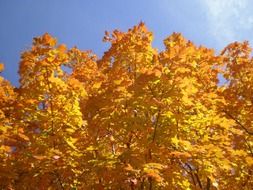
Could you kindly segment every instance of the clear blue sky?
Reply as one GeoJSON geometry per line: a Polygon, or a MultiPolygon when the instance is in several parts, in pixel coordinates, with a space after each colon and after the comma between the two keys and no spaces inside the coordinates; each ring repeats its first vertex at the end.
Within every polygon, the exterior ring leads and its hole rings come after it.
{"type": "Polygon", "coordinates": [[[155,48],[163,49],[162,40],[173,32],[181,32],[188,39],[199,45],[201,44],[211,48],[214,48],[217,52],[230,42],[236,41],[247,40],[252,41],[253,29],[253,1],[249,0],[0,0],[0,61],[5,64],[5,70],[3,76],[17,86],[18,84],[18,76],[17,72],[20,53],[31,46],[32,38],[41,34],[48,32],[57,38],[60,43],[64,43],[69,47],[76,46],[83,50],[91,50],[100,56],[108,48],[108,44],[102,42],[103,35],[105,30],[119,29],[124,31],[141,21],[145,22],[149,29],[154,33],[155,39],[153,44],[155,48]]]}

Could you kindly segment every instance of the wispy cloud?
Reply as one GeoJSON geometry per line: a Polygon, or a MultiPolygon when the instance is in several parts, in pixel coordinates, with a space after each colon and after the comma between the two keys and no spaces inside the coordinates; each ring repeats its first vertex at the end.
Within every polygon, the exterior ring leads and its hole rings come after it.
{"type": "Polygon", "coordinates": [[[253,30],[253,1],[249,0],[199,0],[205,10],[207,18],[209,31],[210,33],[215,39],[219,45],[219,46],[223,46],[229,43],[234,41],[251,40],[247,37],[252,36],[253,30]]]}

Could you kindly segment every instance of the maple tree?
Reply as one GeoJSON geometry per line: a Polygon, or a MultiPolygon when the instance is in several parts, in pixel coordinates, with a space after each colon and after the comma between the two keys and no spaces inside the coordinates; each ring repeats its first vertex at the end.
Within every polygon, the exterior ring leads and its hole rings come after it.
{"type": "MultiPolygon", "coordinates": [[[[19,67],[20,87],[14,87],[7,81],[0,77],[0,189],[176,189],[188,190],[213,189],[251,189],[253,185],[253,137],[253,61],[249,44],[236,42],[229,45],[218,55],[211,49],[195,45],[178,33],[174,33],[164,40],[165,49],[160,52],[152,46],[153,34],[141,23],[125,32],[116,30],[111,33],[106,32],[104,40],[112,45],[100,59],[90,51],[82,51],[75,47],[69,49],[47,33],[42,36],[34,38],[32,48],[22,53],[19,67]],[[224,84],[219,83],[220,75],[225,80],[224,84]]],[[[4,65],[0,64],[0,73],[4,65]]]]}

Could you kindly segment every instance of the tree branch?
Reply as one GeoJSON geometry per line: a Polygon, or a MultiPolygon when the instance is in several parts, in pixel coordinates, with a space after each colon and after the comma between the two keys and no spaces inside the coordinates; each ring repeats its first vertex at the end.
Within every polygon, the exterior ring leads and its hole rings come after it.
{"type": "Polygon", "coordinates": [[[156,135],[158,124],[158,123],[160,116],[160,108],[158,111],[157,119],[156,117],[156,122],[154,127],[154,131],[152,141],[153,143],[155,140],[156,135]]]}
{"type": "Polygon", "coordinates": [[[227,117],[228,116],[236,122],[240,127],[244,129],[244,131],[250,135],[253,135],[253,132],[249,131],[241,122],[234,117],[228,112],[224,110],[223,111],[226,115],[227,113],[227,117]]]}

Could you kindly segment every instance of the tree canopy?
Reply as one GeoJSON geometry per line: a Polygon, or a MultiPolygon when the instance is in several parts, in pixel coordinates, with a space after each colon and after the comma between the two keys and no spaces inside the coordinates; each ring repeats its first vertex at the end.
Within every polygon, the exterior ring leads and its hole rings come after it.
{"type": "MultiPolygon", "coordinates": [[[[0,189],[6,189],[120,189],[134,189],[216,190],[251,189],[253,185],[253,78],[253,60],[248,42],[237,42],[229,44],[220,54],[215,54],[214,50],[201,46],[197,46],[179,33],[173,33],[164,40],[165,50],[159,51],[152,47],[153,34],[141,23],[125,32],[118,31],[106,32],[103,41],[112,44],[100,59],[90,51],[83,51],[76,48],[68,48],[63,44],[58,44],[56,39],[47,33],[42,36],[34,38],[31,48],[22,53],[19,66],[20,86],[16,88],[1,76],[0,81],[0,189]],[[224,84],[218,81],[222,78],[224,84]]],[[[4,70],[4,65],[0,63],[0,72],[4,70]]]]}

